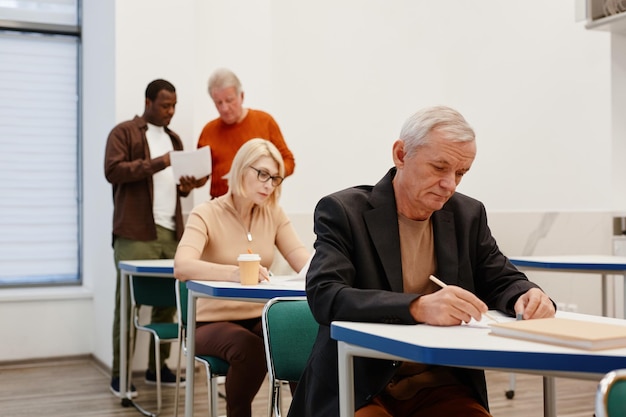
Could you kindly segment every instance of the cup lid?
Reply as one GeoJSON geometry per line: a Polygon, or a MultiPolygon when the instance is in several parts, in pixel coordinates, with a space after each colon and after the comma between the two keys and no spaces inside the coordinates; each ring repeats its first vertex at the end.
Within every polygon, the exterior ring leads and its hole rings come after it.
{"type": "Polygon", "coordinates": [[[259,254],[255,254],[245,253],[244,254],[240,254],[237,259],[239,261],[260,261],[261,259],[260,255],[259,254]]]}

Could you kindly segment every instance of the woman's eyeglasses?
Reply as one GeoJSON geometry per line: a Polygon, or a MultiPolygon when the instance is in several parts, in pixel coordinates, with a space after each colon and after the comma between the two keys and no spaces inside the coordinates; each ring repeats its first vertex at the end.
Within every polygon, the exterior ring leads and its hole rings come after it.
{"type": "Polygon", "coordinates": [[[261,182],[265,183],[271,179],[271,182],[274,187],[277,187],[283,182],[284,178],[280,176],[274,176],[270,175],[267,171],[257,169],[257,168],[250,166],[248,166],[257,172],[257,179],[261,182]]]}

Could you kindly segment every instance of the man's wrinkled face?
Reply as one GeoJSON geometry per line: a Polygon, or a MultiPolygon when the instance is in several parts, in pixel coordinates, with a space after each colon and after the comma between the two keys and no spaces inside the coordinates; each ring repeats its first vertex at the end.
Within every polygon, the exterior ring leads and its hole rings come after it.
{"type": "Polygon", "coordinates": [[[237,93],[236,87],[226,87],[224,88],[214,88],[211,93],[211,97],[219,114],[221,119],[227,124],[233,124],[240,121],[243,113],[243,92],[237,93]]]}
{"type": "Polygon", "coordinates": [[[394,143],[394,161],[398,171],[394,180],[394,188],[398,209],[404,216],[416,220],[425,220],[435,211],[440,210],[454,193],[462,178],[470,169],[476,155],[476,146],[475,141],[465,142],[455,142],[445,139],[442,132],[435,130],[430,133],[430,141],[408,156],[404,150],[404,142],[399,140],[394,143]]]}

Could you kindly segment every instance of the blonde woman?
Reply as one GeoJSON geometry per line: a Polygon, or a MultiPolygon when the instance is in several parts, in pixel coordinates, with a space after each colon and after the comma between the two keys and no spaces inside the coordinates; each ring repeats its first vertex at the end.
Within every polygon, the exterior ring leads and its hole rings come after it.
{"type": "MultiPolygon", "coordinates": [[[[258,274],[259,281],[269,280],[269,268],[273,261],[275,246],[295,271],[300,271],[308,261],[310,255],[296,234],[292,224],[278,203],[284,175],[284,164],[280,153],[272,143],[263,139],[252,139],[244,144],[237,152],[228,175],[229,190],[225,195],[199,205],[191,212],[175,256],[175,276],[181,280],[196,280],[239,281],[238,254],[250,251],[261,255],[261,264],[258,274]]],[[[266,370],[261,323],[262,304],[251,302],[199,299],[197,305],[197,327],[195,341],[196,353],[220,357],[230,364],[225,384],[227,403],[227,416],[232,417],[251,417],[251,404],[265,377],[266,370]]]]}

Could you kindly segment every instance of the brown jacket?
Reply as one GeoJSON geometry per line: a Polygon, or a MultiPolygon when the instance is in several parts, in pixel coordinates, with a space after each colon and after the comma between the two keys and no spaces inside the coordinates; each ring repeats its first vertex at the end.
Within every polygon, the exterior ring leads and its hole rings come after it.
{"type": "MultiPolygon", "coordinates": [[[[136,116],[131,120],[123,122],[114,127],[110,133],[107,140],[104,165],[105,177],[112,185],[114,206],[113,221],[113,240],[118,237],[141,241],[155,240],[157,237],[152,205],[153,199],[153,186],[152,175],[157,172],[166,168],[163,155],[151,159],[149,147],[146,137],[147,123],[143,117],[136,116]]],[[[175,215],[176,233],[177,239],[181,238],[184,227],[180,199],[177,198],[175,215]]],[[[174,150],[183,150],[183,145],[181,139],[176,133],[165,127],[165,131],[171,138],[174,150]]],[[[187,196],[178,192],[178,196],[187,196]]]]}

